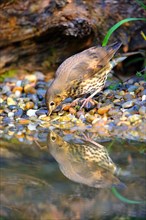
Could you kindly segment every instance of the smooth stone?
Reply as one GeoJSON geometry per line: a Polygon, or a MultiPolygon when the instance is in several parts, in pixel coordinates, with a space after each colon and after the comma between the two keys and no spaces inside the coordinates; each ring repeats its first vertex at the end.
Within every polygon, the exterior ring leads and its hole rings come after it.
{"type": "Polygon", "coordinates": [[[43,90],[46,86],[46,82],[42,81],[41,81],[37,82],[37,84],[35,86],[36,89],[42,88],[43,90]]]}
{"type": "Polygon", "coordinates": [[[30,120],[29,119],[21,118],[20,117],[19,122],[21,125],[25,124],[23,125],[28,124],[30,123],[30,120]]]}
{"type": "Polygon", "coordinates": [[[122,104],[122,108],[129,108],[133,106],[134,105],[134,101],[133,100],[129,100],[131,101],[128,101],[122,104]]]}
{"type": "Polygon", "coordinates": [[[31,102],[27,102],[25,106],[26,110],[34,108],[34,103],[30,101],[31,102]]]}
{"type": "Polygon", "coordinates": [[[32,74],[34,74],[38,80],[44,80],[45,79],[45,75],[41,72],[40,71],[36,71],[32,74]]]}
{"type": "Polygon", "coordinates": [[[1,105],[4,101],[1,97],[0,99],[0,103],[1,105]]]}
{"type": "Polygon", "coordinates": [[[20,81],[19,79],[16,83],[16,87],[21,87],[22,83],[21,79],[20,81]]]}
{"type": "Polygon", "coordinates": [[[132,114],[134,114],[138,113],[139,109],[139,106],[138,105],[134,105],[133,107],[126,109],[126,111],[132,114]]]}
{"type": "Polygon", "coordinates": [[[18,108],[18,110],[14,112],[14,117],[17,118],[21,117],[22,116],[24,112],[23,109],[19,108],[18,108]]]}
{"type": "Polygon", "coordinates": [[[28,84],[24,86],[24,91],[27,95],[29,93],[32,94],[36,94],[36,89],[31,86],[33,85],[28,84]]]}
{"type": "Polygon", "coordinates": [[[39,102],[38,101],[37,94],[27,94],[28,101],[33,101],[35,103],[39,102]]]}
{"type": "Polygon", "coordinates": [[[110,109],[108,112],[109,117],[110,116],[114,116],[118,114],[120,110],[121,109],[114,108],[116,109],[112,108],[114,109],[110,109]]]}
{"type": "Polygon", "coordinates": [[[37,89],[36,91],[37,95],[40,95],[45,96],[46,92],[46,90],[44,89],[37,89]]]}
{"type": "Polygon", "coordinates": [[[2,88],[2,94],[7,94],[5,93],[11,92],[10,87],[9,87],[6,85],[5,84],[2,88]]]}
{"type": "Polygon", "coordinates": [[[125,102],[118,99],[114,99],[116,100],[113,100],[114,105],[119,106],[123,106],[121,105],[125,102]]]}
{"type": "Polygon", "coordinates": [[[47,115],[48,111],[47,109],[41,109],[37,110],[35,114],[38,116],[43,115],[47,115]]]}
{"type": "Polygon", "coordinates": [[[110,105],[104,106],[100,108],[97,110],[98,114],[102,115],[108,112],[112,107],[111,103],[110,105]]]}
{"type": "Polygon", "coordinates": [[[10,105],[7,107],[11,110],[17,109],[19,107],[16,105],[10,105]]]}
{"type": "Polygon", "coordinates": [[[141,106],[139,109],[139,114],[141,115],[145,115],[146,113],[146,106],[141,106]]]}
{"type": "Polygon", "coordinates": [[[14,112],[8,112],[8,117],[13,118],[14,116],[14,112]]]}
{"type": "Polygon", "coordinates": [[[10,105],[16,105],[17,103],[13,98],[9,97],[7,99],[7,103],[8,107],[10,105]]]}
{"type": "Polygon", "coordinates": [[[37,110],[32,109],[28,109],[30,110],[27,110],[26,115],[30,117],[37,116],[36,113],[37,110]]]}
{"type": "Polygon", "coordinates": [[[128,93],[129,94],[124,95],[123,99],[124,97],[124,100],[129,101],[133,99],[134,97],[134,96],[128,93]]]}
{"type": "Polygon", "coordinates": [[[37,99],[38,97],[39,101],[41,101],[45,98],[41,95],[37,94],[37,99]]]}
{"type": "Polygon", "coordinates": [[[70,107],[69,110],[70,113],[74,115],[75,113],[76,115],[76,109],[72,107],[70,107]]]}
{"type": "Polygon", "coordinates": [[[27,126],[30,131],[36,131],[36,128],[37,124],[29,123],[31,124],[27,124],[29,125],[27,126]]]}
{"type": "Polygon", "coordinates": [[[129,86],[128,90],[129,92],[133,92],[137,90],[138,88],[138,86],[134,85],[130,85],[132,86],[129,86]]]}
{"type": "Polygon", "coordinates": [[[142,97],[144,95],[146,95],[146,89],[144,89],[141,93],[142,97]]]}
{"type": "Polygon", "coordinates": [[[21,97],[21,91],[18,91],[18,89],[15,93],[15,95],[17,98],[21,97]]]}
{"type": "Polygon", "coordinates": [[[64,100],[63,100],[62,104],[70,103],[74,100],[70,97],[68,98],[67,98],[64,100]]]}
{"type": "Polygon", "coordinates": [[[4,117],[2,121],[5,125],[9,124],[11,122],[11,118],[9,117],[4,117]]]}
{"type": "Polygon", "coordinates": [[[131,123],[132,121],[132,123],[137,121],[141,119],[141,115],[137,114],[136,114],[129,116],[128,119],[131,123]]]}
{"type": "Polygon", "coordinates": [[[143,95],[142,97],[142,101],[145,101],[146,99],[146,95],[143,95]]]}
{"type": "Polygon", "coordinates": [[[28,80],[30,82],[35,82],[37,79],[36,75],[32,74],[28,75],[26,75],[25,78],[25,80],[28,80]]]}

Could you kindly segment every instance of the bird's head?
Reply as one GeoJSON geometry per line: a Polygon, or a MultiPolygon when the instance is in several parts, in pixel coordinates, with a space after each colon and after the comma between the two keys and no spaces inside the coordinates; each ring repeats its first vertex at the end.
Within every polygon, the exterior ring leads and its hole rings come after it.
{"type": "Polygon", "coordinates": [[[64,100],[64,96],[63,93],[59,87],[58,85],[58,89],[56,85],[54,87],[54,83],[52,83],[48,89],[47,89],[45,97],[46,103],[48,110],[48,115],[52,115],[51,114],[56,108],[60,106],[60,103],[64,100]]]}
{"type": "Polygon", "coordinates": [[[46,90],[45,100],[46,98],[46,103],[48,110],[48,115],[52,115],[51,114],[56,108],[60,103],[61,101],[60,95],[59,97],[56,93],[55,95],[54,91],[50,88],[48,88],[47,92],[46,90]]]}

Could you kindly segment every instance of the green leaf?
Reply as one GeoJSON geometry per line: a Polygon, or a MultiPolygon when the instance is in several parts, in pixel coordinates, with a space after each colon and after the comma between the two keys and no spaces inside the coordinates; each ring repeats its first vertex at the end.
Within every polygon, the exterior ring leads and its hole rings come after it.
{"type": "Polygon", "coordinates": [[[139,0],[135,0],[142,8],[146,10],[146,6],[143,2],[139,0]]]}
{"type": "Polygon", "coordinates": [[[121,201],[125,203],[132,204],[146,204],[146,203],[145,199],[144,201],[140,201],[132,200],[128,199],[120,194],[115,187],[112,187],[111,189],[113,194],[114,194],[116,198],[117,198],[121,201]]]}
{"type": "Polygon", "coordinates": [[[123,24],[130,21],[135,21],[139,20],[144,21],[146,22],[146,18],[128,18],[124,19],[120,21],[110,28],[105,37],[102,43],[102,46],[106,46],[110,37],[114,31],[118,28],[123,24]]]}

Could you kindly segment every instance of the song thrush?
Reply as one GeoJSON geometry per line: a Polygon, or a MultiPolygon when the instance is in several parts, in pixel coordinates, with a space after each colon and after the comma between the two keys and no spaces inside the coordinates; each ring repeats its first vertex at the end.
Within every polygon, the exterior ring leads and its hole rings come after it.
{"type": "Polygon", "coordinates": [[[108,74],[115,65],[119,62],[123,61],[127,57],[122,57],[111,60],[116,52],[120,47],[122,43],[115,43],[105,47],[100,47],[96,46],[92,47],[70,57],[63,62],[58,68],[56,72],[55,77],[53,81],[48,89],[46,93],[46,104],[48,108],[49,114],[50,116],[52,112],[65,98],[70,97],[76,98],[86,94],[91,94],[87,100],[91,98],[101,91],[104,86],[106,79],[108,74]]]}
{"type": "Polygon", "coordinates": [[[77,182],[85,184],[96,188],[100,188],[109,187],[113,185],[119,185],[120,183],[119,179],[116,176],[119,170],[110,157],[106,148],[102,145],[93,141],[88,141],[86,140],[81,143],[76,143],[77,139],[82,140],[75,136],[71,142],[63,140],[62,134],[58,135],[58,133],[53,131],[49,131],[47,143],[48,143],[48,148],[52,156],[55,158],[59,165],[60,169],[65,176],[71,180],[77,182]],[[75,140],[76,137],[76,142],[75,140]]]}

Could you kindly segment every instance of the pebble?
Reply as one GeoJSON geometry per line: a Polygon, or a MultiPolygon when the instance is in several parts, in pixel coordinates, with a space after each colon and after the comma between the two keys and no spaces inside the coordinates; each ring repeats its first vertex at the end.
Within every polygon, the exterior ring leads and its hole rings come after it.
{"type": "Polygon", "coordinates": [[[69,110],[70,113],[74,115],[76,114],[76,109],[75,109],[72,107],[70,107],[69,110]]]}
{"type": "Polygon", "coordinates": [[[29,74],[31,75],[26,75],[25,78],[27,80],[30,82],[36,82],[37,78],[37,76],[33,74],[29,74]]]}
{"type": "Polygon", "coordinates": [[[139,87],[135,85],[131,85],[130,87],[129,85],[128,92],[133,92],[137,90],[138,88],[139,87]]]}
{"type": "Polygon", "coordinates": [[[111,116],[115,116],[119,113],[120,109],[116,108],[112,108],[108,111],[108,115],[111,116]]]}
{"type": "Polygon", "coordinates": [[[30,117],[37,116],[36,113],[37,110],[31,109],[29,109],[26,113],[26,115],[30,117]]]}
{"type": "Polygon", "coordinates": [[[13,88],[12,92],[15,93],[17,91],[18,91],[22,92],[23,88],[23,87],[18,86],[20,87],[17,86],[13,88]]]}
{"type": "Polygon", "coordinates": [[[31,93],[32,94],[36,94],[36,89],[31,86],[33,85],[28,85],[30,84],[24,86],[24,91],[26,94],[31,93]]]}
{"type": "Polygon", "coordinates": [[[131,94],[129,93],[123,96],[124,100],[129,101],[133,99],[134,98],[136,98],[131,94]]]}
{"type": "Polygon", "coordinates": [[[0,104],[4,102],[4,101],[1,97],[0,100],[0,104]]]}
{"type": "MultiPolygon", "coordinates": [[[[37,138],[41,130],[43,134],[44,129],[50,127],[50,126],[65,129],[82,129],[86,127],[93,129],[103,135],[111,135],[115,134],[122,135],[127,135],[130,129],[134,130],[139,129],[143,126],[146,115],[146,95],[145,82],[135,78],[129,82],[132,84],[125,83],[114,90],[106,89],[102,91],[102,93],[89,102],[80,110],[83,100],[81,97],[79,102],[75,101],[73,106],[72,103],[73,99],[70,97],[63,101],[52,115],[48,116],[48,111],[46,107],[45,98],[46,89],[51,82],[51,79],[48,83],[44,81],[44,74],[35,72],[35,77],[31,76],[28,76],[21,80],[11,79],[0,85],[0,117],[2,129],[0,129],[0,135],[4,132],[7,134],[7,131],[11,131],[12,135],[16,133],[18,138],[22,141],[27,137],[29,141],[33,141],[34,131],[37,138]],[[3,126],[7,130],[4,131],[3,126]],[[22,131],[19,133],[16,131],[22,131]]],[[[144,129],[140,129],[143,136],[140,138],[144,138],[144,129]]]]}
{"type": "Polygon", "coordinates": [[[112,107],[112,105],[109,105],[102,107],[97,110],[98,114],[102,115],[108,112],[112,107]]]}
{"type": "Polygon", "coordinates": [[[128,117],[128,118],[131,123],[133,123],[141,119],[141,115],[137,114],[135,114],[128,117]]]}
{"type": "Polygon", "coordinates": [[[146,115],[146,106],[141,106],[139,109],[139,114],[142,115],[146,115]]]}
{"type": "Polygon", "coordinates": [[[133,106],[134,105],[134,101],[133,100],[129,100],[131,101],[128,101],[122,104],[122,108],[129,108],[133,106]]]}
{"type": "Polygon", "coordinates": [[[14,116],[14,112],[9,112],[8,115],[8,117],[13,118],[14,116]]]}
{"type": "Polygon", "coordinates": [[[146,99],[146,95],[143,95],[142,97],[142,101],[145,101],[146,99]]]}
{"type": "Polygon", "coordinates": [[[36,129],[37,125],[35,124],[32,123],[28,124],[27,128],[31,131],[36,131],[36,129]]]}
{"type": "Polygon", "coordinates": [[[8,107],[10,105],[16,105],[17,103],[13,98],[9,97],[7,99],[7,103],[8,107]]]}
{"type": "Polygon", "coordinates": [[[144,95],[146,95],[146,89],[144,89],[141,93],[142,97],[144,95]]]}
{"type": "Polygon", "coordinates": [[[18,107],[17,111],[14,112],[14,116],[15,118],[19,118],[22,117],[23,113],[24,113],[23,109],[19,108],[18,107]]]}
{"type": "Polygon", "coordinates": [[[19,107],[16,105],[10,105],[7,107],[11,110],[17,109],[19,107]]]}
{"type": "Polygon", "coordinates": [[[31,109],[35,108],[34,107],[34,103],[30,101],[31,102],[27,102],[25,106],[26,110],[31,109]]]}
{"type": "Polygon", "coordinates": [[[35,114],[38,116],[45,115],[46,116],[48,112],[48,110],[46,109],[40,109],[38,110],[37,110],[35,114]]]}

